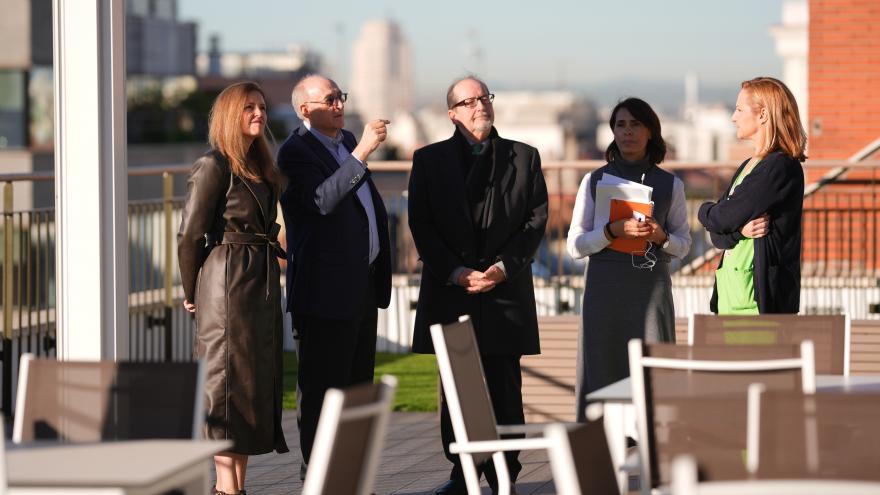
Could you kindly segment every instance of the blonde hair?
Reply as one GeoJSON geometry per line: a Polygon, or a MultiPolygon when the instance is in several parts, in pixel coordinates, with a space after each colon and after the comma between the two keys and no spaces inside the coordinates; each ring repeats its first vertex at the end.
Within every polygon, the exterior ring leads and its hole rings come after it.
{"type": "Polygon", "coordinates": [[[763,126],[764,148],[757,153],[762,156],[778,150],[802,162],[806,159],[805,151],[807,136],[801,123],[797,103],[793,95],[786,85],[777,79],[769,77],[758,77],[741,83],[741,88],[749,92],[752,110],[758,112],[762,109],[766,110],[768,118],[767,125],[763,126]]]}
{"type": "Polygon", "coordinates": [[[216,98],[209,115],[209,144],[224,155],[228,159],[232,173],[255,182],[266,182],[276,194],[280,191],[280,175],[276,169],[269,142],[272,136],[267,127],[249,146],[242,130],[242,115],[248,96],[251,92],[257,92],[265,99],[265,94],[258,84],[251,82],[243,82],[229,85],[216,98]]]}

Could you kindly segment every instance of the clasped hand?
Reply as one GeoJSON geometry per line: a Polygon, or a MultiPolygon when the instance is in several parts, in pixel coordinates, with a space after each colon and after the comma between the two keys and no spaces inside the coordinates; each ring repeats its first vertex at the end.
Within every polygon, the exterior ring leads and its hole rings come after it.
{"type": "Polygon", "coordinates": [[[468,294],[476,294],[490,291],[499,283],[505,280],[504,272],[498,267],[494,265],[484,272],[466,268],[459,277],[457,281],[458,285],[463,286],[468,294]]]}
{"type": "Polygon", "coordinates": [[[740,229],[741,234],[746,237],[754,239],[764,237],[769,233],[770,225],[770,219],[769,214],[765,213],[760,216],[751,220],[740,229]]]}
{"type": "Polygon", "coordinates": [[[650,242],[661,245],[667,240],[667,235],[661,226],[651,217],[646,217],[643,222],[634,218],[621,219],[611,223],[609,227],[612,233],[617,237],[632,239],[637,238],[642,238],[650,242]]]}

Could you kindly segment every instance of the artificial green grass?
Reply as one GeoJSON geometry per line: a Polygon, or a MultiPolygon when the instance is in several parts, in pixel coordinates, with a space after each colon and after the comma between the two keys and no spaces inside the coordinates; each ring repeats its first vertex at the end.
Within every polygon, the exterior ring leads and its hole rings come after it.
{"type": "MultiPolygon", "coordinates": [[[[419,412],[424,411],[437,411],[438,405],[438,373],[435,355],[377,353],[376,360],[375,375],[377,379],[384,374],[390,374],[396,376],[398,380],[398,388],[395,396],[394,407],[395,411],[419,412]]],[[[296,395],[297,361],[295,352],[284,352],[283,409],[296,409],[296,395]]]]}

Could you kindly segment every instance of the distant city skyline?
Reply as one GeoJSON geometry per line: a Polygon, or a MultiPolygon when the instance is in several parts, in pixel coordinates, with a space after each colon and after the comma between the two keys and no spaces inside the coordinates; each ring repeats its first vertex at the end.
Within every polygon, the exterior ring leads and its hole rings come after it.
{"type": "Polygon", "coordinates": [[[198,22],[198,50],[207,50],[210,35],[219,34],[223,51],[284,50],[289,43],[305,44],[321,54],[328,72],[344,86],[349,84],[351,47],[366,20],[389,18],[399,23],[412,48],[415,100],[419,104],[442,102],[446,86],[453,79],[471,71],[485,78],[494,89],[568,89],[583,92],[603,103],[623,95],[653,93],[657,99],[683,99],[685,74],[692,70],[700,78],[701,100],[733,102],[740,81],[760,75],[781,76],[782,64],[768,29],[781,22],[783,0],[743,0],[736,2],[671,0],[666,2],[588,2],[547,0],[528,4],[491,0],[477,4],[458,0],[444,2],[441,9],[429,3],[398,0],[375,2],[338,1],[330,4],[284,0],[261,0],[252,15],[225,6],[242,4],[204,0],[178,0],[179,18],[198,22]]]}

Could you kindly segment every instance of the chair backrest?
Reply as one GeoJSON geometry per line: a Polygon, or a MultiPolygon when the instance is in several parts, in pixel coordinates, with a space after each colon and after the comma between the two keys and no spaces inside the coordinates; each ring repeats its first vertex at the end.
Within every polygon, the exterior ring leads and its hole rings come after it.
{"type": "Polygon", "coordinates": [[[397,384],[396,377],[386,375],[381,378],[380,383],[357,385],[344,390],[330,389],[326,393],[317,429],[312,453],[303,489],[303,495],[337,494],[342,495],[364,495],[372,492],[374,481],[397,384]]]}
{"type": "Polygon", "coordinates": [[[763,383],[769,389],[815,391],[815,381],[811,341],[804,341],[801,345],[748,347],[740,346],[679,346],[671,344],[657,344],[646,346],[638,338],[629,342],[629,354],[633,402],[636,410],[640,457],[642,461],[642,493],[648,493],[652,487],[668,483],[670,479],[670,462],[676,454],[693,453],[698,456],[703,473],[709,480],[745,478],[746,472],[743,457],[746,445],[747,391],[751,383],[763,383]]]}
{"type": "Polygon", "coordinates": [[[557,495],[619,495],[619,488],[609,451],[603,423],[601,418],[573,428],[568,428],[561,424],[551,424],[545,427],[544,434],[549,443],[548,454],[557,495]]]}
{"type": "MultiPolygon", "coordinates": [[[[449,411],[456,442],[461,443],[476,441],[498,439],[495,416],[489,395],[478,347],[471,321],[468,316],[462,316],[458,322],[445,325],[435,324],[430,329],[443,388],[449,411]]],[[[478,464],[490,458],[490,453],[473,454],[474,462],[478,464]]]]}
{"type": "Polygon", "coordinates": [[[702,482],[698,481],[698,472],[697,463],[693,456],[683,455],[675,458],[673,462],[672,471],[671,495],[737,495],[741,494],[756,495],[824,495],[835,494],[858,495],[874,495],[880,492],[880,483],[848,480],[821,480],[804,478],[771,480],[747,480],[702,482]]]}
{"type": "Polygon", "coordinates": [[[804,340],[811,340],[814,342],[816,374],[848,375],[850,367],[850,343],[851,333],[849,315],[817,315],[767,314],[748,316],[694,314],[689,318],[688,333],[689,345],[761,345],[798,344],[804,340]]]}
{"type": "Polygon", "coordinates": [[[21,360],[13,434],[14,443],[38,440],[51,440],[65,442],[85,442],[161,438],[175,438],[180,439],[201,438],[204,421],[204,368],[201,362],[184,362],[162,363],[98,361],[86,362],[39,359],[26,353],[21,360]]]}
{"type": "Polygon", "coordinates": [[[880,393],[847,393],[825,392],[807,395],[795,392],[764,391],[750,395],[750,408],[758,410],[759,421],[750,421],[749,432],[757,441],[757,448],[750,450],[750,462],[754,464],[756,476],[763,479],[798,478],[825,479],[843,479],[880,482],[880,429],[877,424],[880,417],[880,393]]]}

